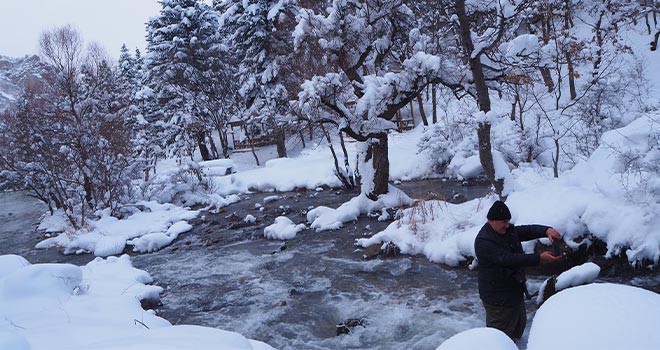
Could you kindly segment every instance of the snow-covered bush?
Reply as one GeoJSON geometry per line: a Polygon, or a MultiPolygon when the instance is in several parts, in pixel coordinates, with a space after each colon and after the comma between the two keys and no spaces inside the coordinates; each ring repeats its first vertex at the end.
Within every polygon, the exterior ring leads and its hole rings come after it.
{"type": "Polygon", "coordinates": [[[436,124],[425,131],[418,143],[418,153],[424,152],[428,152],[433,163],[432,167],[434,171],[440,174],[444,173],[453,157],[461,146],[467,146],[462,141],[467,139],[469,143],[473,143],[476,147],[476,140],[474,140],[474,132],[466,133],[467,129],[465,124],[458,121],[448,125],[436,124]]]}
{"type": "Polygon", "coordinates": [[[173,170],[156,175],[149,181],[141,185],[142,189],[142,195],[145,200],[152,200],[162,203],[172,203],[178,205],[188,206],[200,204],[218,208],[229,204],[238,201],[238,196],[232,195],[225,198],[217,194],[219,191],[218,186],[214,180],[206,174],[206,170],[197,163],[192,161],[173,170]]]}

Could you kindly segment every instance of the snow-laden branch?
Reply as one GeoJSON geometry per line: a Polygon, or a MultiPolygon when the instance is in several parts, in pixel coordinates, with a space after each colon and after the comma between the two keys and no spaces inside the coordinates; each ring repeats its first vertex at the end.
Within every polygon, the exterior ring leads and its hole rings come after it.
{"type": "Polygon", "coordinates": [[[382,75],[371,75],[365,76],[362,86],[362,96],[358,98],[352,91],[348,77],[343,73],[330,73],[323,76],[316,76],[302,84],[302,90],[298,96],[298,107],[304,114],[313,115],[321,108],[327,108],[337,116],[343,123],[362,135],[376,133],[395,128],[395,124],[391,122],[396,112],[416,97],[424,87],[431,83],[439,83],[456,88],[460,88],[460,83],[463,78],[456,68],[442,61],[441,57],[419,52],[403,62],[401,70],[396,72],[389,72],[382,75]]]}

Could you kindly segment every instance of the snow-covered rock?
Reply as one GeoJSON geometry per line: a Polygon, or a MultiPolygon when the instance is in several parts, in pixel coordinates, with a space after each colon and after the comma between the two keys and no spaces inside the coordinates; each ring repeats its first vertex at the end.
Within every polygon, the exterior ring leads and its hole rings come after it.
{"type": "Polygon", "coordinates": [[[295,237],[297,233],[305,229],[307,227],[303,224],[299,224],[297,225],[288,218],[284,216],[280,216],[275,219],[275,223],[266,227],[264,230],[264,235],[266,238],[273,239],[284,240],[291,239],[295,237]]]}
{"type": "Polygon", "coordinates": [[[390,185],[388,193],[379,196],[377,202],[367,198],[364,192],[335,209],[321,206],[311,210],[307,213],[307,220],[310,224],[310,228],[314,228],[317,232],[327,230],[334,230],[342,227],[344,223],[358,219],[359,215],[366,214],[373,211],[380,211],[384,208],[389,207],[396,207],[406,205],[410,205],[413,201],[405,193],[390,185]]]}
{"type": "Polygon", "coordinates": [[[475,350],[479,349],[500,350],[518,350],[518,348],[512,340],[503,332],[494,328],[475,328],[461,332],[444,341],[436,350],[475,350]]]}
{"type": "Polygon", "coordinates": [[[660,349],[660,333],[657,328],[660,323],[660,295],[640,288],[622,285],[604,283],[606,284],[591,284],[567,289],[558,293],[544,303],[535,314],[530,331],[527,350],[571,349],[660,349]]]}
{"type": "Polygon", "coordinates": [[[546,286],[550,283],[554,283],[554,286],[548,292],[555,293],[564,289],[589,283],[595,281],[600,272],[600,267],[594,263],[588,262],[572,268],[562,273],[558,276],[556,278],[552,277],[543,282],[540,286],[536,301],[541,304],[553,294],[546,295],[546,286]]]}
{"type": "MultiPolygon", "coordinates": [[[[63,247],[65,254],[76,252],[81,250],[89,252],[102,257],[120,254],[124,251],[126,245],[134,245],[134,251],[141,252],[148,252],[160,249],[169,244],[181,233],[190,230],[192,226],[187,221],[197,217],[199,212],[169,204],[161,204],[154,202],[140,202],[149,211],[139,211],[124,219],[117,219],[105,211],[100,219],[89,221],[89,230],[74,231],[69,228],[67,232],[40,242],[35,247],[39,249],[56,246],[63,247]]],[[[49,220],[59,224],[63,220],[49,220]]]]}

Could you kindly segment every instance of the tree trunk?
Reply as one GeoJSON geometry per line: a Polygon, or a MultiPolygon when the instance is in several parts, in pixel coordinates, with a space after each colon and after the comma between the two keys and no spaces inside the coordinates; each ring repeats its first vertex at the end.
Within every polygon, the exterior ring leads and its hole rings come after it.
{"type": "Polygon", "coordinates": [[[250,130],[250,132],[248,132],[247,126],[244,126],[244,129],[248,138],[250,145],[251,152],[255,159],[257,167],[258,166],[260,166],[260,163],[254,147],[253,130],[250,130]]]}
{"type": "Polygon", "coordinates": [[[575,83],[575,78],[576,74],[574,70],[574,66],[571,59],[570,55],[567,51],[566,54],[568,70],[569,86],[571,100],[577,99],[577,95],[575,83]]]}
{"type": "MultiPolygon", "coordinates": [[[[477,101],[479,106],[479,110],[485,113],[489,112],[491,108],[488,88],[485,82],[485,78],[479,54],[473,57],[474,45],[472,41],[470,24],[465,8],[465,0],[455,0],[455,6],[458,17],[460,34],[465,54],[468,60],[473,77],[477,95],[477,101]]],[[[503,179],[496,179],[491,147],[490,134],[491,125],[487,122],[479,123],[477,131],[480,162],[487,178],[495,189],[499,197],[504,200],[506,197],[502,195],[503,187],[503,179]]]]}
{"type": "Polygon", "coordinates": [[[518,109],[519,113],[519,117],[520,129],[524,131],[525,127],[524,125],[523,112],[523,106],[518,94],[517,95],[518,109]]]}
{"type": "Polygon", "coordinates": [[[211,150],[212,159],[219,159],[219,153],[216,146],[215,142],[214,142],[210,133],[211,132],[207,133],[206,138],[207,139],[210,146],[211,150]]]}
{"type": "Polygon", "coordinates": [[[92,184],[90,179],[87,175],[83,175],[83,185],[85,193],[85,200],[87,204],[88,204],[90,208],[93,208],[94,206],[92,202],[93,195],[92,190],[93,192],[92,184]]]}
{"type": "Polygon", "coordinates": [[[302,143],[302,147],[305,148],[306,148],[306,144],[304,136],[302,129],[299,129],[298,134],[302,143]]]}
{"type": "Polygon", "coordinates": [[[516,93],[514,101],[511,104],[510,120],[513,121],[515,121],[516,113],[516,105],[519,98],[518,94],[516,93]]]}
{"type": "Polygon", "coordinates": [[[365,168],[360,173],[362,179],[361,188],[361,192],[366,194],[367,197],[372,200],[377,200],[379,195],[384,194],[388,192],[389,171],[388,144],[387,133],[380,133],[364,142],[362,153],[363,160],[362,164],[365,168]]]}
{"type": "Polygon", "coordinates": [[[420,93],[417,97],[418,108],[419,108],[421,118],[424,125],[427,126],[429,125],[428,122],[423,105],[422,97],[420,93]]]}
{"type": "Polygon", "coordinates": [[[287,154],[285,142],[285,135],[284,128],[280,126],[276,127],[274,135],[277,149],[278,157],[281,158],[286,158],[287,154]]]}
{"type": "Polygon", "coordinates": [[[223,152],[223,156],[225,159],[229,159],[229,151],[228,138],[226,130],[222,130],[221,128],[217,128],[217,130],[221,144],[222,152],[223,152]]]}
{"type": "Polygon", "coordinates": [[[437,107],[436,92],[436,88],[437,90],[436,84],[432,84],[431,92],[432,104],[432,120],[433,124],[437,124],[437,107]]]}
{"type": "Polygon", "coordinates": [[[313,128],[312,123],[310,120],[307,125],[308,128],[309,138],[308,140],[311,141],[313,138],[313,128]]]}
{"type": "Polygon", "coordinates": [[[545,67],[540,67],[539,69],[541,73],[542,78],[548,90],[548,92],[552,92],[554,88],[554,83],[552,79],[551,73],[549,68],[545,67]]]}
{"type": "Polygon", "coordinates": [[[211,159],[210,157],[210,153],[208,149],[206,144],[205,144],[203,136],[202,137],[198,137],[197,143],[203,160],[206,161],[211,159]]]}
{"type": "MultiPolygon", "coordinates": [[[[645,22],[647,29],[647,34],[650,35],[651,33],[651,28],[649,18],[649,14],[650,13],[646,12],[644,18],[645,16],[645,22]]],[[[644,7],[647,8],[648,8],[648,0],[644,0],[644,7]]]]}
{"type": "Polygon", "coordinates": [[[555,178],[558,178],[558,171],[559,151],[560,150],[559,143],[559,139],[554,139],[555,149],[555,155],[554,155],[552,160],[553,162],[553,173],[555,178]]]}
{"type": "Polygon", "coordinates": [[[342,150],[344,158],[344,164],[345,170],[350,182],[351,186],[353,189],[356,185],[355,175],[352,172],[350,166],[348,153],[345,145],[345,141],[343,135],[343,134],[340,130],[339,134],[340,138],[340,143],[342,150]]]}
{"type": "MultiPolygon", "coordinates": [[[[566,50],[564,53],[567,60],[568,72],[569,83],[570,97],[573,101],[577,96],[575,81],[576,74],[572,60],[572,54],[571,50],[566,50]]],[[[568,33],[570,29],[573,26],[571,13],[570,10],[570,0],[565,0],[564,17],[564,30],[568,33]]]]}
{"type": "Polygon", "coordinates": [[[504,180],[500,178],[498,179],[495,178],[495,170],[490,139],[490,134],[491,124],[487,123],[479,123],[477,131],[478,135],[479,153],[480,162],[487,178],[494,188],[499,197],[504,201],[507,197],[502,195],[504,187],[504,180]]]}

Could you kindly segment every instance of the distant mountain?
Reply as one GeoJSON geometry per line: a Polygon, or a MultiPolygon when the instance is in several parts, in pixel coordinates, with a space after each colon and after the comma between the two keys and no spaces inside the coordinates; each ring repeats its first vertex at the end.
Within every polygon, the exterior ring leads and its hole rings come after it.
{"type": "Polygon", "coordinates": [[[41,73],[43,70],[43,66],[38,56],[34,55],[20,58],[15,58],[0,56],[0,112],[14,104],[19,96],[23,88],[37,82],[41,77],[41,73]]]}

